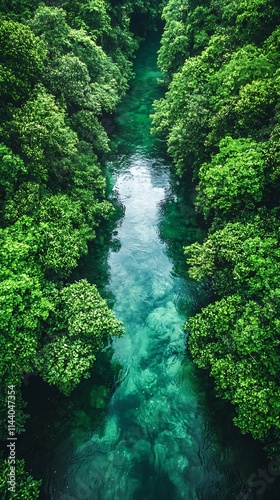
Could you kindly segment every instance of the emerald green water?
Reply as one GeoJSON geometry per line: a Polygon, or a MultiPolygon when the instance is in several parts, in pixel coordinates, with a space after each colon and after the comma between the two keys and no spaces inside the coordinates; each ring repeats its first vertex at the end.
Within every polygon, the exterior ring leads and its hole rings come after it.
{"type": "Polygon", "coordinates": [[[111,250],[109,254],[109,280],[106,293],[114,295],[114,312],[126,327],[126,336],[113,342],[113,347],[101,355],[107,357],[107,368],[83,383],[73,394],[68,417],[64,411],[65,433],[57,424],[57,433],[51,437],[52,454],[45,459],[45,498],[56,500],[220,500],[243,498],[276,498],[271,484],[267,484],[262,497],[256,496],[257,486],[249,488],[244,496],[237,496],[250,475],[267,464],[257,445],[249,438],[242,437],[231,424],[227,409],[222,405],[218,407],[186,353],[186,340],[182,326],[188,314],[195,306],[202,292],[197,284],[176,272],[176,266],[182,257],[181,244],[200,236],[190,201],[184,204],[170,173],[170,167],[162,152],[162,143],[149,134],[151,102],[162,94],[156,79],[161,76],[156,67],[156,42],[151,41],[144,44],[138,54],[135,67],[136,77],[131,90],[118,109],[112,147],[107,166],[114,183],[114,195],[126,210],[114,237],[118,242],[117,251],[111,250]],[[115,375],[114,383],[110,383],[110,369],[115,375]]]}

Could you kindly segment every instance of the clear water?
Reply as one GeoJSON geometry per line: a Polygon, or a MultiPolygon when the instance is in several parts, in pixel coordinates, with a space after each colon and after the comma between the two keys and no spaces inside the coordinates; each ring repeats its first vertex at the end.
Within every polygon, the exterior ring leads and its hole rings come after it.
{"type": "MultiPolygon", "coordinates": [[[[109,277],[107,292],[113,294],[115,314],[124,322],[127,335],[114,341],[113,348],[103,353],[107,368],[98,370],[73,393],[70,402],[61,402],[69,408],[64,413],[64,432],[59,423],[49,431],[52,451],[44,461],[39,451],[33,453],[33,458],[44,463],[46,497],[55,500],[221,500],[243,498],[277,499],[277,480],[266,483],[262,496],[257,496],[260,486],[246,486],[248,477],[267,463],[258,446],[248,437],[242,437],[230,422],[230,409],[215,401],[186,353],[186,340],[182,325],[199,300],[202,289],[175,268],[182,257],[182,244],[202,236],[196,225],[191,202],[184,204],[170,174],[170,167],[161,150],[162,143],[149,134],[151,103],[161,92],[156,80],[161,76],[156,67],[156,42],[146,42],[138,54],[135,67],[136,75],[131,91],[118,108],[111,154],[107,164],[114,183],[114,195],[124,207],[125,212],[115,234],[116,248],[108,253],[109,277]]],[[[96,264],[89,260],[88,267],[96,264]]]]}

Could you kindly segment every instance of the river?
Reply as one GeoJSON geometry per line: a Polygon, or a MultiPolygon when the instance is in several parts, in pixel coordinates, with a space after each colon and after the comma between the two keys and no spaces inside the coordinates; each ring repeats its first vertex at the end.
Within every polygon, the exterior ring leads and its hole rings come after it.
{"type": "MultiPolygon", "coordinates": [[[[277,480],[269,482],[262,480],[262,487],[256,483],[259,467],[267,467],[268,463],[257,444],[249,437],[243,437],[230,421],[231,410],[207,393],[208,387],[186,353],[186,341],[183,325],[188,315],[197,305],[202,289],[181,271],[182,251],[180,246],[203,236],[196,224],[192,205],[193,187],[189,187],[190,200],[185,203],[163,152],[163,143],[150,134],[150,115],[153,100],[163,93],[157,82],[161,75],[156,66],[157,40],[142,44],[135,63],[136,77],[129,92],[117,109],[112,140],[112,153],[108,155],[107,168],[114,186],[112,195],[123,208],[124,213],[115,232],[115,244],[108,254],[108,283],[103,284],[106,293],[114,297],[114,312],[126,327],[125,337],[115,340],[108,352],[106,369],[83,383],[63,405],[68,408],[70,425],[64,411],[62,418],[65,432],[61,431],[62,422],[56,422],[57,434],[51,440],[52,453],[43,461],[45,498],[61,500],[221,500],[259,498],[264,500],[276,498],[275,487],[277,480]],[[112,385],[110,370],[115,378],[112,385]],[[252,485],[247,484],[251,474],[252,485]]],[[[94,275],[94,259],[88,259],[88,273],[94,275]]],[[[31,454],[34,460],[41,454],[33,450],[31,454]]]]}

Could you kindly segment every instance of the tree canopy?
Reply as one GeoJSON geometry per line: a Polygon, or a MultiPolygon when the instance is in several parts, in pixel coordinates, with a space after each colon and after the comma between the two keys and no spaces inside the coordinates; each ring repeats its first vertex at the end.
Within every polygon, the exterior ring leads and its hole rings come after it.
{"type": "MultiPolygon", "coordinates": [[[[1,0],[0,5],[0,196],[0,293],[0,320],[1,338],[0,377],[3,390],[0,402],[1,438],[6,440],[7,418],[6,390],[11,383],[16,389],[16,433],[23,432],[26,418],[25,405],[21,395],[21,381],[27,374],[36,373],[45,381],[68,396],[82,379],[87,377],[99,351],[114,337],[124,334],[123,326],[115,317],[95,285],[85,280],[75,281],[71,276],[82,255],[87,254],[89,241],[94,242],[101,227],[114,211],[112,204],[106,198],[106,179],[100,159],[109,149],[109,138],[102,124],[104,115],[112,113],[129,86],[129,81],[133,75],[132,62],[140,37],[133,32],[134,14],[151,28],[155,27],[162,3],[125,0],[77,0],[43,3],[38,0],[1,0]]],[[[19,461],[17,471],[17,498],[38,498],[40,484],[25,472],[24,463],[19,461]]],[[[1,467],[1,498],[7,498],[6,477],[7,464],[4,460],[1,467]]]]}
{"type": "Polygon", "coordinates": [[[165,76],[166,90],[165,97],[154,104],[154,132],[162,134],[167,140],[168,151],[174,162],[181,182],[185,182],[185,173],[190,170],[197,183],[196,209],[204,215],[208,225],[208,235],[202,244],[195,243],[185,248],[190,275],[208,285],[211,295],[210,303],[187,321],[186,328],[188,335],[188,348],[198,366],[209,371],[214,380],[218,394],[233,403],[236,413],[234,421],[243,433],[251,433],[254,438],[262,440],[270,456],[280,458],[280,446],[279,375],[280,371],[279,304],[279,212],[279,70],[280,66],[279,49],[280,5],[276,0],[231,1],[225,0],[208,0],[200,4],[196,1],[169,0],[163,12],[165,24],[158,61],[165,76]]]}

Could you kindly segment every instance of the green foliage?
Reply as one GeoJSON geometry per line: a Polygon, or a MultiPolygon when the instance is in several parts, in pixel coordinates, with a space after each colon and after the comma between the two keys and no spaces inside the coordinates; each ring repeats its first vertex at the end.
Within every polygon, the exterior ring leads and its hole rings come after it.
{"type": "Polygon", "coordinates": [[[54,326],[55,330],[52,334],[52,340],[41,351],[37,366],[43,377],[48,383],[55,385],[64,393],[68,395],[81,379],[89,376],[89,370],[95,360],[95,353],[103,347],[108,338],[122,335],[124,331],[120,323],[109,309],[105,300],[101,298],[95,286],[89,284],[85,279],[61,289],[60,295],[60,305],[57,310],[54,326]]]}
{"type": "Polygon", "coordinates": [[[20,2],[17,0],[0,0],[0,10],[3,15],[8,19],[16,21],[23,22],[28,19],[29,19],[40,2],[40,0],[21,0],[20,2]]]}
{"type": "Polygon", "coordinates": [[[23,159],[28,167],[28,179],[37,182],[45,182],[49,180],[49,174],[55,175],[57,179],[61,176],[61,172],[65,169],[65,160],[76,152],[76,146],[78,139],[76,135],[66,123],[66,117],[65,110],[60,108],[56,103],[54,97],[46,91],[42,85],[38,85],[32,94],[30,99],[20,108],[14,110],[11,121],[5,124],[5,134],[10,145],[17,145],[17,151],[23,159]]]}
{"type": "Polygon", "coordinates": [[[279,35],[280,7],[276,0],[229,1],[225,0],[203,2],[203,6],[194,1],[169,0],[163,15],[166,22],[158,61],[169,82],[165,98],[155,103],[153,116],[154,132],[165,134],[169,153],[174,161],[178,173],[182,178],[186,169],[191,169],[198,182],[196,208],[203,213],[209,224],[209,233],[203,244],[195,243],[185,249],[191,278],[204,281],[212,292],[212,302],[188,321],[188,347],[198,367],[209,370],[214,379],[218,394],[232,403],[236,411],[235,423],[243,433],[251,433],[254,438],[264,440],[271,450],[279,448],[278,440],[271,448],[272,436],[279,440],[279,398],[280,394],[279,379],[280,362],[279,351],[279,266],[280,262],[279,237],[280,142],[279,137],[279,35]]]}
{"type": "Polygon", "coordinates": [[[277,122],[272,132],[267,145],[268,163],[270,168],[269,173],[269,180],[271,181],[272,185],[277,192],[277,187],[279,186],[280,176],[280,124],[277,122]]]}
{"type": "Polygon", "coordinates": [[[60,195],[59,194],[44,199],[40,206],[40,211],[36,219],[38,230],[38,246],[39,260],[44,270],[48,271],[52,270],[59,276],[67,277],[76,266],[78,260],[81,255],[87,253],[87,241],[93,238],[94,234],[92,230],[86,223],[84,215],[81,208],[81,204],[77,201],[72,200],[66,195],[60,195]]]}
{"type": "Polygon", "coordinates": [[[52,58],[63,54],[72,49],[68,38],[70,30],[70,26],[67,24],[66,17],[66,13],[63,9],[54,7],[40,6],[36,11],[33,18],[30,19],[28,23],[34,33],[43,40],[48,51],[48,56],[52,58]]]}
{"type": "MultiPolygon", "coordinates": [[[[36,372],[47,382],[68,395],[83,378],[88,376],[98,351],[103,348],[112,337],[123,335],[123,328],[99,294],[97,288],[84,280],[69,285],[67,281],[82,255],[88,251],[88,241],[94,240],[101,224],[113,214],[113,206],[106,198],[106,181],[98,160],[109,148],[109,139],[102,125],[102,114],[112,112],[126,91],[132,74],[132,58],[139,43],[131,30],[131,19],[136,8],[138,18],[150,20],[152,25],[162,6],[162,2],[87,0],[72,0],[43,4],[37,0],[8,1],[2,0],[0,4],[1,15],[0,36],[0,193],[1,197],[0,210],[0,326],[1,334],[0,379],[4,392],[0,400],[1,438],[6,438],[7,418],[5,391],[9,383],[16,386],[16,433],[23,432],[26,418],[25,405],[21,395],[21,382],[26,374],[36,372]]],[[[38,498],[40,484],[25,473],[22,461],[17,461],[17,492],[12,498],[38,498]]],[[[7,465],[5,461],[2,465],[0,485],[1,498],[9,498],[5,474],[7,465]]],[[[104,404],[98,400],[97,406],[104,404]]]]}
{"type": "MultiPolygon", "coordinates": [[[[227,134],[235,138],[250,137],[257,141],[268,139],[274,124],[273,120],[279,96],[279,43],[278,28],[273,33],[274,23],[263,47],[258,47],[248,40],[245,45],[239,46],[227,24],[219,13],[221,25],[217,25],[203,50],[197,53],[190,48],[186,49],[182,44],[182,56],[177,56],[175,50],[174,57],[179,66],[172,68],[162,60],[165,53],[168,63],[172,64],[174,44],[177,39],[173,37],[171,26],[167,20],[165,31],[166,37],[170,36],[172,40],[166,40],[159,53],[159,61],[162,67],[172,78],[164,99],[154,104],[155,112],[153,116],[154,132],[164,132],[167,136],[168,151],[174,162],[180,176],[186,168],[191,168],[196,175],[202,162],[207,161],[212,151],[227,134]]],[[[171,19],[181,15],[180,30],[193,30],[195,25],[193,18],[196,9],[200,10],[200,14],[205,21],[209,15],[197,7],[194,12],[186,7],[188,14],[183,14],[184,10],[174,12],[171,8],[175,0],[169,2],[171,19]]]]}
{"type": "Polygon", "coordinates": [[[97,114],[100,110],[100,104],[91,99],[90,78],[87,66],[74,55],[67,54],[60,57],[57,62],[54,68],[52,68],[47,76],[47,84],[54,95],[58,97],[62,96],[67,104],[68,107],[74,106],[75,107],[86,107],[93,110],[97,114]]]}
{"type": "Polygon", "coordinates": [[[214,33],[217,22],[217,14],[209,1],[203,2],[204,6],[200,5],[190,8],[190,2],[181,0],[169,0],[166,6],[163,10],[163,18],[165,22],[165,26],[161,42],[158,61],[160,69],[164,72],[173,74],[181,69],[186,59],[191,55],[198,54],[206,47],[210,37],[214,33]]]}
{"type": "Polygon", "coordinates": [[[280,367],[280,362],[278,354],[279,346],[279,322],[275,308],[275,298],[279,308],[279,288],[276,296],[267,299],[262,306],[253,300],[244,303],[239,295],[230,296],[206,307],[202,312],[189,320],[188,326],[191,332],[189,343],[190,350],[200,368],[207,368],[214,377],[218,393],[235,404],[237,415],[234,420],[244,434],[249,432],[257,439],[265,438],[272,427],[279,429],[280,425],[279,412],[279,402],[280,390],[277,377],[280,367]]]}
{"type": "Polygon", "coordinates": [[[278,271],[280,254],[278,246],[279,232],[277,217],[271,217],[268,212],[261,213],[244,222],[228,222],[224,228],[213,232],[202,245],[197,243],[185,248],[190,266],[189,274],[195,279],[204,279],[208,277],[215,281],[215,288],[220,295],[237,291],[248,297],[263,299],[264,295],[277,288],[278,271]]]}
{"type": "Polygon", "coordinates": [[[69,285],[62,290],[61,295],[65,311],[63,316],[67,323],[67,328],[69,336],[84,336],[91,337],[96,349],[103,348],[103,343],[105,339],[114,334],[120,336],[124,332],[120,322],[115,318],[113,314],[108,308],[106,301],[100,297],[96,287],[90,284],[85,280],[80,280],[82,281],[69,285]]]}
{"type": "Polygon", "coordinates": [[[13,152],[3,144],[0,144],[0,178],[1,186],[3,190],[9,192],[13,190],[18,182],[21,175],[26,173],[27,170],[23,162],[19,156],[13,154],[13,152]]]}
{"type": "Polygon", "coordinates": [[[81,12],[83,16],[87,21],[92,31],[93,35],[100,37],[109,30],[112,29],[110,21],[111,21],[110,17],[108,14],[109,7],[109,3],[105,0],[89,0],[91,1],[84,2],[81,8],[81,12]]]}
{"type": "Polygon", "coordinates": [[[103,0],[84,0],[80,1],[74,0],[67,1],[63,0],[59,3],[67,13],[67,18],[70,24],[78,28],[86,26],[90,28],[91,33],[96,37],[102,37],[102,35],[108,31],[110,32],[113,27],[111,18],[109,14],[110,6],[110,2],[103,0]]]}
{"type": "Polygon", "coordinates": [[[51,385],[55,385],[60,391],[66,395],[70,395],[71,392],[82,379],[89,377],[89,371],[95,360],[94,350],[91,345],[86,345],[84,339],[73,339],[63,335],[44,346],[37,361],[36,368],[46,382],[51,385]]]}
{"type": "Polygon", "coordinates": [[[44,330],[44,325],[50,314],[54,309],[55,298],[55,290],[53,285],[45,281],[40,268],[36,263],[34,254],[37,249],[36,245],[35,228],[31,228],[31,219],[25,218],[9,228],[2,230],[0,234],[1,240],[0,266],[1,272],[1,314],[0,321],[2,353],[0,365],[1,376],[5,378],[10,377],[16,382],[20,376],[33,370],[34,363],[41,336],[44,330]]]}
{"type": "MultiPolygon", "coordinates": [[[[43,79],[46,86],[62,103],[66,104],[69,113],[79,109],[91,110],[95,114],[100,114],[103,110],[110,111],[114,109],[122,94],[127,87],[127,79],[118,66],[96,42],[96,38],[93,34],[89,35],[85,25],[77,29],[73,29],[67,22],[66,12],[60,8],[42,6],[37,9],[34,19],[30,21],[30,25],[35,34],[41,36],[45,43],[48,50],[49,61],[43,79]]],[[[95,12],[104,2],[99,1],[81,5],[81,11],[85,15],[95,12]]]]}
{"type": "Polygon", "coordinates": [[[211,162],[202,164],[199,173],[200,182],[198,188],[197,206],[203,213],[206,218],[212,210],[227,213],[236,214],[241,208],[253,208],[256,203],[261,201],[265,183],[265,163],[261,144],[248,139],[233,139],[230,137],[226,137],[220,141],[219,147],[220,151],[213,158],[211,162]]]}
{"type": "Polygon", "coordinates": [[[27,96],[38,79],[41,75],[46,54],[43,42],[33,34],[29,27],[23,25],[23,24],[11,21],[1,20],[0,27],[0,90],[1,102],[5,104],[11,101],[16,101],[27,96]]]}
{"type": "Polygon", "coordinates": [[[243,433],[250,432],[255,438],[262,439],[268,436],[272,429],[279,429],[279,395],[280,391],[278,377],[280,368],[279,347],[280,343],[279,332],[279,268],[280,260],[278,219],[266,212],[261,212],[247,223],[239,222],[227,223],[223,229],[214,231],[201,246],[197,242],[184,250],[189,257],[190,275],[196,279],[207,279],[214,288],[216,295],[223,298],[208,306],[195,316],[189,320],[188,327],[190,332],[189,348],[198,366],[208,369],[214,378],[218,393],[232,402],[235,406],[237,415],[234,420],[243,433]]]}
{"type": "Polygon", "coordinates": [[[109,140],[107,135],[105,131],[95,115],[92,111],[86,110],[82,110],[72,115],[71,122],[72,126],[78,135],[79,139],[93,145],[95,151],[100,152],[109,152],[109,140]]]}
{"type": "Polygon", "coordinates": [[[4,500],[9,500],[12,498],[16,500],[35,500],[39,498],[40,488],[42,481],[33,479],[28,473],[25,469],[25,465],[24,460],[16,459],[16,483],[15,494],[7,489],[11,486],[8,482],[8,475],[10,472],[10,466],[7,458],[0,464],[0,488],[1,498],[4,500]]]}
{"type": "Polygon", "coordinates": [[[240,0],[235,0],[231,2],[221,2],[223,8],[223,18],[227,25],[233,26],[232,35],[239,42],[246,43],[248,40],[258,44],[264,40],[279,23],[280,19],[280,10],[278,0],[240,0]]]}
{"type": "Polygon", "coordinates": [[[2,143],[0,143],[0,200],[1,198],[0,207],[0,215],[3,210],[5,202],[13,195],[16,189],[18,184],[22,178],[27,173],[27,169],[24,163],[21,158],[13,153],[11,149],[10,149],[2,143]]]}
{"type": "Polygon", "coordinates": [[[181,70],[174,75],[164,99],[154,102],[155,113],[152,117],[154,129],[154,133],[162,132],[167,133],[167,139],[168,151],[175,164],[178,174],[182,175],[187,168],[191,168],[196,172],[201,163],[206,160],[208,151],[205,146],[210,130],[211,121],[210,82],[216,69],[220,67],[221,63],[224,59],[224,51],[227,51],[229,43],[228,37],[224,35],[213,35],[207,47],[201,55],[187,59],[181,70]]]}
{"type": "Polygon", "coordinates": [[[277,71],[277,61],[273,60],[270,53],[249,44],[232,53],[229,60],[224,63],[212,76],[209,81],[209,89],[211,93],[209,104],[211,111],[211,116],[209,122],[209,132],[207,143],[214,145],[227,133],[233,133],[237,136],[251,136],[258,140],[266,138],[277,101],[278,93],[275,78],[277,71]]]}

